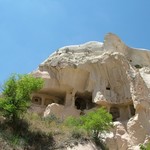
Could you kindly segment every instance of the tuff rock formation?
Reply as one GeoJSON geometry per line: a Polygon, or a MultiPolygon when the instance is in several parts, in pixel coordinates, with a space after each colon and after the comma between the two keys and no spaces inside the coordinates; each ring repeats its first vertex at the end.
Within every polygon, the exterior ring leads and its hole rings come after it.
{"type": "Polygon", "coordinates": [[[33,105],[32,108],[34,112],[43,113],[45,117],[53,114],[63,119],[70,115],[75,116],[79,116],[96,107],[104,106],[112,114],[114,123],[114,127],[111,132],[107,135],[105,137],[106,142],[110,150],[139,150],[139,144],[144,144],[150,141],[150,51],[147,50],[131,48],[125,45],[116,35],[110,33],[105,36],[104,43],[96,42],[90,42],[80,45],[67,46],[59,49],[47,58],[44,62],[40,64],[38,69],[31,73],[36,77],[42,77],[45,82],[43,89],[37,93],[33,93],[32,98],[33,105]]]}

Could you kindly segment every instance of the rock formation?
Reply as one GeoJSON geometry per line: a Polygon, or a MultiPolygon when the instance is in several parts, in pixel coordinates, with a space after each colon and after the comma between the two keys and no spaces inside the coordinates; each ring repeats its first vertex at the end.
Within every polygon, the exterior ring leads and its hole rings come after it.
{"type": "Polygon", "coordinates": [[[37,93],[32,93],[32,103],[33,101],[32,110],[42,114],[44,112],[44,117],[54,114],[59,118],[63,119],[70,115],[75,116],[79,116],[96,107],[104,106],[112,114],[115,127],[109,135],[105,137],[108,147],[111,147],[111,150],[127,150],[139,149],[139,144],[150,142],[150,51],[147,50],[131,48],[125,45],[116,35],[110,33],[105,36],[104,43],[96,42],[90,42],[80,45],[67,46],[59,49],[47,58],[44,62],[40,64],[38,69],[31,73],[36,77],[42,77],[45,82],[43,89],[37,93]]]}

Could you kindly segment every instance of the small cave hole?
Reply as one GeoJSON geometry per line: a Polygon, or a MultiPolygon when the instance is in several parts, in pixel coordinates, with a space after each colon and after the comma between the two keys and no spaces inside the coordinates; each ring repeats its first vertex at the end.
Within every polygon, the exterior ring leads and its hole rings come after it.
{"type": "Polygon", "coordinates": [[[42,104],[42,98],[37,96],[34,96],[32,99],[32,103],[40,105],[42,104]]]}
{"type": "Polygon", "coordinates": [[[141,66],[138,64],[137,64],[135,66],[137,69],[141,69],[143,67],[141,66]]]}
{"type": "Polygon", "coordinates": [[[118,107],[111,107],[110,110],[110,114],[112,115],[113,119],[111,120],[116,121],[117,121],[117,120],[120,116],[120,111],[118,107]]]}
{"type": "Polygon", "coordinates": [[[135,114],[135,109],[132,103],[130,106],[130,112],[133,117],[135,114]]]}
{"type": "Polygon", "coordinates": [[[110,83],[108,83],[106,87],[106,90],[111,90],[110,83]]]}
{"type": "Polygon", "coordinates": [[[110,90],[110,87],[106,87],[106,90],[110,90]]]}

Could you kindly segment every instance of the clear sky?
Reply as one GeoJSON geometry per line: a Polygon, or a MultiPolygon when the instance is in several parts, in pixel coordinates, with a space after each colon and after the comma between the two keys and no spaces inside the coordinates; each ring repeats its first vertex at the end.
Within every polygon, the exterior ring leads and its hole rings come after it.
{"type": "Polygon", "coordinates": [[[99,41],[103,42],[104,35],[109,32],[115,33],[128,45],[132,47],[139,47],[147,49],[150,49],[150,0],[0,0],[0,84],[2,84],[8,77],[12,73],[19,73],[24,74],[36,69],[40,63],[44,60],[55,50],[63,46],[75,44],[79,44],[90,41],[99,41]]]}

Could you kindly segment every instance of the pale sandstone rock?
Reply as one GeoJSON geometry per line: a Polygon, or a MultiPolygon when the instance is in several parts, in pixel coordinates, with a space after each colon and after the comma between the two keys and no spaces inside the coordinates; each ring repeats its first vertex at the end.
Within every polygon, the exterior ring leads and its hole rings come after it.
{"type": "Polygon", "coordinates": [[[67,147],[67,150],[101,150],[95,146],[92,142],[87,142],[89,143],[83,144],[74,145],[71,147],[67,147]]]}
{"type": "Polygon", "coordinates": [[[82,115],[97,107],[104,106],[113,115],[114,127],[109,136],[108,133],[105,137],[106,143],[111,150],[139,149],[139,144],[149,142],[150,132],[150,51],[141,49],[131,48],[125,45],[116,35],[110,33],[106,35],[103,43],[93,41],[80,45],[67,46],[59,49],[47,58],[44,62],[40,64],[38,69],[31,73],[36,77],[42,77],[45,82],[43,89],[37,93],[33,93],[32,97],[33,107],[36,106],[39,110],[44,112],[45,117],[55,114],[58,117],[63,119],[71,115],[76,116],[82,115]],[[42,110],[45,109],[45,112],[42,110]]]}
{"type": "Polygon", "coordinates": [[[146,67],[144,67],[139,70],[140,72],[141,77],[142,77],[146,84],[149,89],[150,89],[150,68],[146,67]]]}
{"type": "Polygon", "coordinates": [[[61,118],[62,116],[61,115],[64,109],[64,107],[65,106],[54,103],[51,103],[53,104],[49,104],[46,108],[44,112],[44,117],[45,117],[49,115],[54,115],[58,118],[59,118],[63,119],[61,118]]]}
{"type": "Polygon", "coordinates": [[[67,118],[69,116],[79,116],[80,115],[80,111],[74,108],[75,107],[69,107],[65,108],[63,107],[65,106],[54,103],[51,103],[53,104],[49,104],[46,108],[44,112],[44,117],[51,116],[49,115],[54,115],[58,118],[63,119],[67,118]]]}

